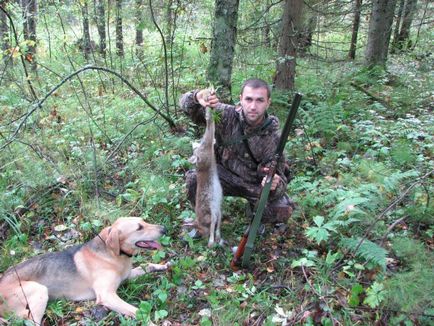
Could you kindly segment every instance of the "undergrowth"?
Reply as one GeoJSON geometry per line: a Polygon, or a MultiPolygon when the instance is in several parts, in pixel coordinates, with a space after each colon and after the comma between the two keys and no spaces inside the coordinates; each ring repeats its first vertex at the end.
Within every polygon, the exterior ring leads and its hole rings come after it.
{"type": "MultiPolygon", "coordinates": [[[[245,216],[243,199],[225,198],[222,230],[227,246],[208,249],[205,242],[182,237],[182,223],[195,215],[185,196],[183,175],[190,167],[191,141],[202,132],[194,128],[172,103],[171,112],[186,132],[180,134],[174,133],[123,85],[104,76],[98,76],[99,83],[91,84],[98,74],[89,72],[83,80],[86,92],[76,80],[62,88],[35,114],[13,142],[3,150],[0,159],[0,236],[2,240],[0,272],[25,258],[90,240],[102,228],[121,216],[134,215],[168,227],[168,235],[162,239],[164,249],[134,257],[134,264],[171,261],[173,265],[169,273],[146,275],[119,288],[120,297],[139,307],[138,321],[134,321],[96,307],[93,302],[73,303],[61,300],[50,303],[46,316],[46,324],[93,325],[140,325],[148,322],[211,325],[273,325],[302,323],[308,325],[399,323],[428,325],[434,314],[432,296],[433,262],[432,247],[434,206],[432,202],[433,128],[431,83],[417,67],[404,67],[400,58],[391,58],[389,70],[363,70],[355,62],[342,65],[323,65],[320,69],[303,71],[296,83],[304,95],[293,133],[286,149],[291,163],[293,179],[288,186],[288,192],[298,205],[286,231],[281,232],[268,225],[255,250],[251,269],[235,273],[228,268],[232,255],[229,248],[236,245],[248,222],[245,216]],[[352,86],[352,82],[385,101],[381,103],[352,86]]],[[[0,102],[5,121],[13,121],[30,106],[19,95],[19,87],[13,84],[5,87],[0,102]]],[[[284,121],[288,94],[273,94],[272,112],[284,121]]],[[[204,77],[193,71],[179,85],[179,92],[200,87],[204,77]]],[[[234,80],[238,81],[256,72],[235,67],[234,80]]],[[[125,69],[124,74],[130,78],[145,72],[137,61],[137,71],[125,69]]],[[[159,95],[148,86],[150,99],[157,101],[159,95]]],[[[17,128],[16,123],[2,128],[2,133],[17,128]]],[[[55,84],[55,79],[51,74],[46,81],[48,85],[55,84]]],[[[300,65],[309,66],[309,59],[301,60],[300,65]]],[[[52,69],[64,70],[60,64],[52,69]]],[[[136,80],[146,85],[145,78],[136,80]]]]}

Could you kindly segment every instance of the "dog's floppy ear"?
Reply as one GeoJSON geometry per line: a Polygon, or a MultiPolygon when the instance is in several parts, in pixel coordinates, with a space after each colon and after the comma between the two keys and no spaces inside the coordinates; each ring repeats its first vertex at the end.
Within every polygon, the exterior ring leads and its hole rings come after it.
{"type": "Polygon", "coordinates": [[[106,241],[106,245],[113,251],[115,255],[120,255],[120,246],[119,231],[115,228],[109,228],[108,233],[109,233],[107,238],[106,241]]]}

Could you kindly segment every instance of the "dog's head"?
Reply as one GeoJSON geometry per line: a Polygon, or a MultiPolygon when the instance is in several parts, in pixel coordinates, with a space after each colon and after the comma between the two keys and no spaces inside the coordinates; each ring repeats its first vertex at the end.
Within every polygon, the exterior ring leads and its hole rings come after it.
{"type": "Polygon", "coordinates": [[[111,227],[105,229],[100,233],[104,236],[103,238],[107,246],[115,255],[119,255],[123,252],[129,255],[133,255],[140,249],[150,249],[152,250],[161,248],[161,245],[157,241],[166,231],[165,227],[144,222],[141,218],[135,217],[128,217],[126,218],[120,218],[114,222],[111,227]]]}

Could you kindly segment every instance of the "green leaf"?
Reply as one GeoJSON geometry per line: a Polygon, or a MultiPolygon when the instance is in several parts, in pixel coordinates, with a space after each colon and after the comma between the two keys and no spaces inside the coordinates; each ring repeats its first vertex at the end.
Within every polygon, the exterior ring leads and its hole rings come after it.
{"type": "Polygon", "coordinates": [[[325,228],[319,227],[309,227],[305,232],[305,233],[308,238],[315,240],[319,245],[321,242],[322,241],[326,241],[329,237],[329,233],[325,228]]]}
{"type": "Polygon", "coordinates": [[[301,266],[310,267],[315,266],[315,262],[306,258],[307,257],[304,257],[298,260],[294,260],[291,265],[291,268],[299,267],[301,266]]]}
{"type": "Polygon", "coordinates": [[[149,323],[150,319],[150,314],[152,309],[152,305],[150,302],[146,301],[141,301],[139,305],[139,308],[136,314],[137,319],[143,323],[145,325],[149,323]]]}
{"type": "Polygon", "coordinates": [[[324,221],[324,217],[322,216],[318,216],[320,215],[316,216],[313,219],[314,223],[319,227],[321,227],[324,221]]]}
{"type": "Polygon", "coordinates": [[[115,201],[117,206],[120,207],[122,205],[122,201],[123,201],[122,195],[119,195],[117,196],[115,201]]]}
{"type": "Polygon", "coordinates": [[[364,303],[369,305],[371,308],[375,308],[379,306],[379,305],[384,299],[384,288],[383,284],[376,282],[374,282],[371,287],[367,289],[366,294],[367,292],[367,297],[365,298],[364,303]]]}
{"type": "Polygon", "coordinates": [[[200,321],[200,325],[203,326],[212,326],[212,322],[208,317],[204,316],[200,321]]]}
{"type": "Polygon", "coordinates": [[[326,257],[326,261],[325,261],[328,266],[332,265],[333,263],[341,257],[341,254],[339,252],[332,254],[331,250],[330,252],[329,250],[326,257]]]}
{"type": "Polygon", "coordinates": [[[365,259],[365,260],[374,264],[380,266],[384,269],[386,268],[386,264],[387,252],[386,250],[370,240],[364,239],[360,246],[359,245],[361,238],[344,238],[340,241],[340,245],[344,247],[353,251],[357,249],[356,254],[361,257],[365,259]]]}
{"type": "Polygon", "coordinates": [[[159,263],[165,258],[166,254],[164,251],[161,251],[159,250],[155,252],[152,257],[152,261],[155,263],[159,263]]]}
{"type": "Polygon", "coordinates": [[[155,311],[155,320],[159,320],[164,318],[168,316],[168,311],[164,310],[157,310],[159,311],[155,311]]]}
{"type": "Polygon", "coordinates": [[[194,289],[201,289],[205,288],[205,286],[201,280],[196,280],[195,285],[191,287],[194,289]]]}
{"type": "Polygon", "coordinates": [[[157,290],[153,293],[156,294],[158,298],[162,303],[166,302],[168,297],[167,292],[160,289],[157,290]]]}
{"type": "Polygon", "coordinates": [[[350,297],[348,302],[351,307],[355,307],[359,305],[360,304],[360,300],[359,295],[363,293],[363,286],[358,283],[357,283],[352,287],[350,297]]]}
{"type": "Polygon", "coordinates": [[[162,236],[159,240],[160,244],[164,245],[165,246],[169,245],[171,241],[170,237],[168,236],[162,236]]]}

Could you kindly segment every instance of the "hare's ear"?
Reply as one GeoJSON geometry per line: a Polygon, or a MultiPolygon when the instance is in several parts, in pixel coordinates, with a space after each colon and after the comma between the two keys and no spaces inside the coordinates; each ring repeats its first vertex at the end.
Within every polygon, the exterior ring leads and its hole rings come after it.
{"type": "Polygon", "coordinates": [[[196,164],[197,162],[197,155],[193,155],[187,160],[192,164],[196,164]]]}
{"type": "Polygon", "coordinates": [[[199,147],[201,143],[199,141],[196,141],[192,142],[192,148],[194,152],[198,147],[199,147]]]}
{"type": "Polygon", "coordinates": [[[110,227],[109,232],[106,242],[107,247],[111,249],[115,255],[120,255],[120,246],[119,231],[115,228],[111,228],[110,227]]]}

